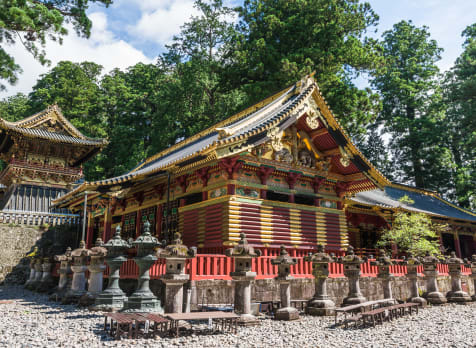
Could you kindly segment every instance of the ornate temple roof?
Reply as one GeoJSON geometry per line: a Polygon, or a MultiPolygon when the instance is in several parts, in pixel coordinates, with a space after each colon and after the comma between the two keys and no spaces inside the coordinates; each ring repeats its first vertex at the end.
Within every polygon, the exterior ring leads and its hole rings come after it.
{"type": "Polygon", "coordinates": [[[375,206],[392,209],[399,209],[450,218],[466,220],[476,222],[476,213],[470,211],[459,207],[443,199],[435,192],[419,189],[398,184],[392,184],[382,189],[377,189],[364,192],[360,192],[350,199],[351,205],[358,205],[375,206]],[[405,195],[414,201],[413,205],[406,204],[399,201],[405,195]]]}
{"type": "Polygon", "coordinates": [[[7,132],[17,132],[29,137],[46,139],[55,142],[60,142],[77,144],[95,146],[104,146],[108,144],[107,139],[90,138],[84,135],[66,119],[57,105],[53,105],[38,113],[19,121],[11,122],[0,118],[0,128],[7,132]]]}
{"type": "Polygon", "coordinates": [[[388,181],[362,154],[354,145],[333,114],[320,92],[318,85],[310,75],[292,86],[201,132],[170,147],[147,159],[130,172],[124,175],[104,180],[86,183],[56,201],[55,204],[63,204],[77,193],[91,190],[108,191],[107,187],[138,181],[152,176],[165,175],[167,171],[176,171],[197,166],[207,161],[240,154],[271,140],[274,134],[279,133],[292,126],[296,126],[300,135],[309,143],[315,155],[321,158],[329,158],[334,171],[350,183],[345,189],[348,192],[357,192],[387,185],[388,181]],[[317,110],[311,120],[312,110],[317,110]],[[347,162],[342,162],[343,156],[347,162]]]}

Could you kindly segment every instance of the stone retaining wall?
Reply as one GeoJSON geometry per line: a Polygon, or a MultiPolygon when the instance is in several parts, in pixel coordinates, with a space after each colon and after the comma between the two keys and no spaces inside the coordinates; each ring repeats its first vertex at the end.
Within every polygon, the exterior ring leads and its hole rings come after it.
{"type": "MultiPolygon", "coordinates": [[[[202,280],[191,282],[192,292],[191,305],[192,303],[192,309],[201,304],[227,304],[234,302],[234,289],[232,280],[202,280]]],[[[264,279],[260,280],[256,280],[252,288],[252,299],[256,301],[279,300],[279,285],[272,279],[264,279]]],[[[314,284],[312,279],[296,279],[292,282],[291,291],[291,298],[294,300],[306,300],[311,298],[314,293],[314,284]]],[[[380,279],[372,277],[361,278],[360,284],[363,295],[369,300],[383,299],[383,292],[380,279]]],[[[347,294],[348,288],[348,283],[347,278],[330,278],[328,281],[328,293],[331,298],[336,304],[340,305],[347,294]]],[[[396,277],[392,284],[393,297],[400,300],[407,300],[409,296],[409,281],[404,277],[396,277]]],[[[438,284],[440,291],[445,295],[451,288],[451,282],[449,276],[438,276],[438,284]]],[[[129,279],[121,279],[120,284],[121,287],[129,296],[134,290],[138,281],[129,279]]],[[[163,285],[160,280],[151,280],[150,285],[153,292],[163,301],[163,285]]],[[[463,289],[469,292],[470,295],[474,294],[474,289],[472,280],[467,276],[462,276],[463,289]]],[[[420,289],[425,292],[425,280],[420,276],[419,281],[420,289]]]]}
{"type": "Polygon", "coordinates": [[[25,282],[29,273],[29,261],[24,256],[31,251],[33,247],[41,237],[43,233],[38,226],[22,226],[11,224],[0,224],[0,285],[4,282],[11,283],[21,283],[25,282]]]}

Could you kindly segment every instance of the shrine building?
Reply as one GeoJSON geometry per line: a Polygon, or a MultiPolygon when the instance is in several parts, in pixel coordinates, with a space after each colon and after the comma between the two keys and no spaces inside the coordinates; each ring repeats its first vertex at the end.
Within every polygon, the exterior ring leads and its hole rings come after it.
{"type": "Polygon", "coordinates": [[[108,142],[104,139],[95,139],[86,137],[73,126],[62,114],[57,106],[51,106],[45,110],[20,121],[10,122],[0,118],[0,157],[7,165],[0,174],[0,182],[2,189],[0,200],[0,220],[4,222],[31,223],[36,224],[64,218],[71,215],[67,209],[51,209],[51,203],[55,199],[71,190],[74,184],[83,177],[82,164],[101,150],[108,142]]]}
{"type": "Polygon", "coordinates": [[[263,250],[265,255],[276,252],[282,244],[295,250],[295,256],[303,256],[316,250],[317,243],[325,245],[327,251],[341,252],[349,245],[349,235],[354,242],[364,234],[357,229],[367,227],[353,224],[354,214],[366,214],[376,221],[382,217],[374,209],[360,210],[359,201],[350,201],[364,192],[382,192],[392,185],[357,149],[332,113],[313,78],[307,77],[292,86],[201,132],[149,158],[125,175],[95,182],[86,182],[55,201],[55,206],[73,211],[81,211],[87,194],[88,224],[87,245],[91,246],[97,236],[107,240],[112,237],[112,230],[120,224],[123,238],[136,238],[141,232],[143,223],[148,220],[152,225],[152,232],[161,239],[170,240],[174,232],[181,232],[185,245],[198,247],[198,253],[220,253],[238,241],[240,233],[245,233],[250,244],[263,250]],[[355,210],[346,210],[347,205],[355,210]]]}

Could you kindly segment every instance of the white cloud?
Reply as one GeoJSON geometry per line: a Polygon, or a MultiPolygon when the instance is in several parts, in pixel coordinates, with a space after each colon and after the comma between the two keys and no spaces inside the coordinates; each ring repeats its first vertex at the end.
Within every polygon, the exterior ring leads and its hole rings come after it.
{"type": "Polygon", "coordinates": [[[74,62],[91,61],[104,66],[104,73],[116,68],[124,69],[139,62],[149,63],[153,61],[148,58],[139,50],[135,48],[128,43],[116,37],[112,32],[108,30],[108,23],[106,15],[100,12],[96,12],[89,15],[93,23],[92,32],[89,39],[79,38],[75,33],[73,29],[69,30],[69,35],[64,38],[63,46],[51,41],[47,43],[46,48],[47,56],[52,62],[51,67],[43,66],[37,61],[18,43],[13,46],[6,47],[7,52],[14,56],[16,61],[22,67],[23,72],[19,77],[18,83],[14,86],[7,86],[7,91],[0,92],[0,99],[20,92],[29,93],[40,75],[46,72],[58,62],[62,60],[69,60],[74,62]]]}
{"type": "Polygon", "coordinates": [[[130,34],[145,41],[152,41],[162,46],[170,42],[174,35],[178,34],[182,25],[189,20],[191,16],[196,16],[200,14],[197,9],[193,7],[195,1],[191,0],[172,1],[172,0],[159,1],[149,0],[135,0],[142,11],[141,17],[137,23],[127,26],[130,34]]]}

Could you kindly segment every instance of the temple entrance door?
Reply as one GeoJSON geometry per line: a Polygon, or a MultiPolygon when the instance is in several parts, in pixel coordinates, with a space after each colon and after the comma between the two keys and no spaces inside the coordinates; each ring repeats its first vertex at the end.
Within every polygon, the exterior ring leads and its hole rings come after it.
{"type": "Polygon", "coordinates": [[[461,257],[464,258],[471,258],[471,256],[476,250],[473,250],[473,237],[469,235],[459,235],[459,239],[461,251],[461,257]]]}
{"type": "Polygon", "coordinates": [[[442,242],[444,249],[445,247],[446,252],[456,251],[454,238],[453,234],[446,233],[442,233],[442,242]]]}

